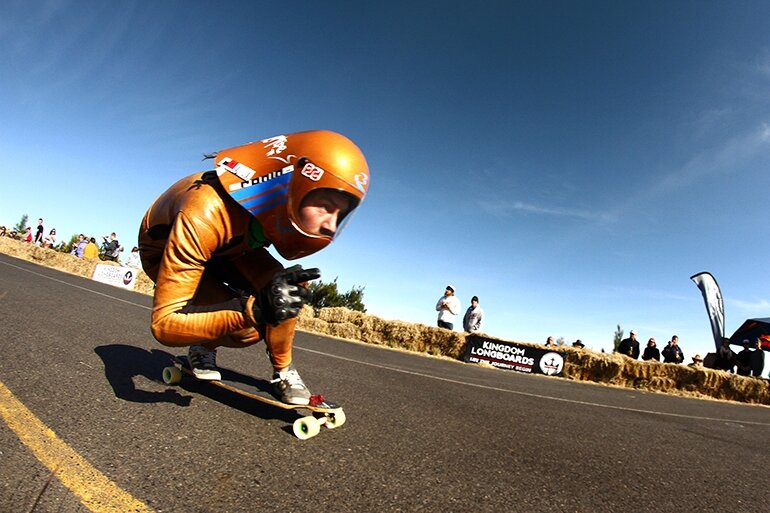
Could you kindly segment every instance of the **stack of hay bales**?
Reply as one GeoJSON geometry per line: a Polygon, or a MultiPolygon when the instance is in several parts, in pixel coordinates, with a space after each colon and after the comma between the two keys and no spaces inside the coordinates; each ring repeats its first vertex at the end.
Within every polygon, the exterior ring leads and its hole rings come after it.
{"type": "Polygon", "coordinates": [[[378,317],[340,307],[320,309],[317,316],[313,316],[313,309],[306,306],[300,316],[299,327],[308,331],[362,342],[457,359],[461,357],[465,347],[465,335],[461,333],[429,326],[398,321],[387,321],[378,317]]]}
{"type": "Polygon", "coordinates": [[[565,362],[564,375],[571,379],[589,381],[639,389],[682,395],[706,397],[750,403],[770,405],[770,383],[766,380],[736,375],[724,371],[707,368],[647,361],[634,360],[616,353],[607,354],[569,348],[563,348],[568,354],[565,362]]]}
{"type": "MultiPolygon", "coordinates": [[[[63,253],[49,248],[45,248],[4,237],[0,237],[0,252],[12,256],[72,274],[89,278],[93,276],[96,265],[101,264],[117,266],[121,264],[112,261],[90,260],[78,258],[68,253],[63,253]]],[[[139,293],[152,294],[154,284],[141,269],[136,269],[134,285],[134,290],[139,293]]]]}

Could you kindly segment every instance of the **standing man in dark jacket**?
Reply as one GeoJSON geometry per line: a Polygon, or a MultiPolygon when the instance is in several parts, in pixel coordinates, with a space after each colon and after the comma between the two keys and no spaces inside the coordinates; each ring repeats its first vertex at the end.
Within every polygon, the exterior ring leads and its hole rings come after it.
{"type": "Polygon", "coordinates": [[[717,351],[715,363],[715,368],[732,373],[734,371],[736,355],[730,347],[729,338],[722,337],[722,347],[717,351]]]}
{"type": "Polygon", "coordinates": [[[640,352],[640,348],[639,343],[637,339],[637,335],[635,330],[631,330],[629,338],[627,338],[621,341],[618,347],[617,352],[624,355],[634,359],[638,359],[640,352]]]}
{"type": "Polygon", "coordinates": [[[742,344],[744,349],[738,353],[736,357],[736,374],[744,376],[751,376],[751,356],[750,343],[748,339],[744,339],[742,344]]]}
{"type": "Polygon", "coordinates": [[[684,361],[684,356],[682,351],[678,344],[678,336],[674,335],[662,352],[663,360],[664,363],[672,363],[679,364],[684,361]]]}

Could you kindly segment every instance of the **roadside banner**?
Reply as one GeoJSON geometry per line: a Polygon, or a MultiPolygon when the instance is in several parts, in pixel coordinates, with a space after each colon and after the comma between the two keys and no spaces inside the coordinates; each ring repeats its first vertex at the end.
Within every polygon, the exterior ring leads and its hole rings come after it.
{"type": "Polygon", "coordinates": [[[107,265],[108,264],[97,264],[93,274],[92,279],[99,282],[131,290],[133,290],[136,276],[136,269],[128,267],[107,265]]]}
{"type": "Polygon", "coordinates": [[[533,374],[540,374],[562,376],[566,353],[544,349],[491,339],[475,335],[469,335],[463,359],[467,363],[486,363],[499,368],[533,374]]]}
{"type": "Polygon", "coordinates": [[[702,272],[689,278],[701,289],[710,323],[717,353],[721,347],[724,334],[724,324],[725,326],[723,297],[719,286],[714,278],[709,272],[702,272]]]}

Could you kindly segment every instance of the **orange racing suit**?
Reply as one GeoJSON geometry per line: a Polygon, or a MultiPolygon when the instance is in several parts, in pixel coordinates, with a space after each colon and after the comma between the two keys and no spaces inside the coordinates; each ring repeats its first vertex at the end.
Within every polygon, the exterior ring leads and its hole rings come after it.
{"type": "Polygon", "coordinates": [[[203,345],[211,349],[221,346],[246,347],[265,339],[275,368],[283,368],[290,365],[296,318],[290,318],[274,326],[256,322],[252,311],[253,294],[268,283],[283,266],[266,250],[267,242],[252,215],[226,193],[213,172],[208,171],[183,178],[158,197],[145,214],[139,231],[139,247],[143,269],[156,284],[152,313],[151,328],[153,336],[164,345],[173,346],[203,345]]]}

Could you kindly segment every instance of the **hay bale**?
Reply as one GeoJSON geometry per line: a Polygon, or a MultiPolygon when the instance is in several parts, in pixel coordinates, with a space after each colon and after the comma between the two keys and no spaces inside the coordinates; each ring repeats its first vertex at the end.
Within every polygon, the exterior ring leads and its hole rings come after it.
{"type": "Polygon", "coordinates": [[[327,323],[328,331],[329,334],[336,337],[353,340],[360,340],[360,329],[351,323],[327,323]]]}
{"type": "Polygon", "coordinates": [[[302,323],[301,322],[305,320],[315,318],[315,314],[313,308],[308,305],[303,305],[299,313],[298,318],[298,322],[302,323]]]}
{"type": "Polygon", "coordinates": [[[608,382],[613,383],[617,382],[623,367],[622,356],[612,353],[594,353],[585,351],[574,357],[568,357],[568,364],[565,364],[564,375],[572,379],[600,382],[608,382]]]}
{"type": "Polygon", "coordinates": [[[328,334],[328,327],[329,323],[320,319],[312,317],[299,317],[297,327],[300,329],[311,332],[322,334],[328,334]]]}
{"type": "Polygon", "coordinates": [[[355,311],[342,307],[329,307],[325,308],[321,308],[316,316],[324,321],[338,323],[349,323],[356,324],[361,322],[361,318],[368,315],[364,313],[355,311]]]}

